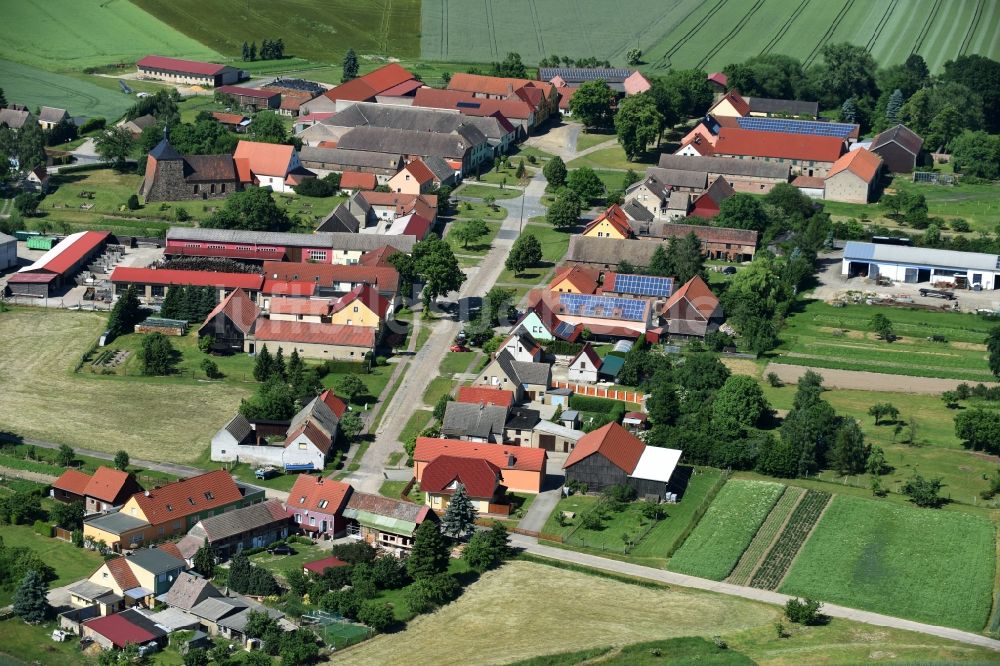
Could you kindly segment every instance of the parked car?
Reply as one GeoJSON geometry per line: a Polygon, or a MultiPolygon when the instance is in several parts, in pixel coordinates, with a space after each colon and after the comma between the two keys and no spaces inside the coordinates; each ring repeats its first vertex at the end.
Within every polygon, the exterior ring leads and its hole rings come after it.
{"type": "Polygon", "coordinates": [[[296,554],[296,551],[288,545],[279,545],[274,547],[267,550],[268,553],[274,555],[292,555],[296,554]]]}
{"type": "Polygon", "coordinates": [[[272,466],[267,467],[259,468],[255,470],[255,478],[262,480],[266,480],[273,477],[278,475],[278,469],[272,466]]]}
{"type": "Polygon", "coordinates": [[[449,349],[449,351],[454,352],[469,352],[470,350],[469,348],[463,345],[459,344],[453,344],[449,349]]]}
{"type": "Polygon", "coordinates": [[[732,275],[736,274],[737,270],[735,267],[731,266],[727,266],[722,269],[722,274],[727,275],[732,275]]]}

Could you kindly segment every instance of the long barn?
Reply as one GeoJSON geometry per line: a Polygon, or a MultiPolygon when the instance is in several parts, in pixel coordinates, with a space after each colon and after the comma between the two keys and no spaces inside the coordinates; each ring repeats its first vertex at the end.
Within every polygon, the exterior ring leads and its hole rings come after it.
{"type": "Polygon", "coordinates": [[[866,277],[870,278],[885,277],[897,282],[914,283],[934,283],[940,281],[954,282],[958,277],[964,279],[971,288],[979,284],[983,290],[1000,289],[1000,255],[870,243],[850,241],[846,244],[842,262],[842,274],[847,277],[866,277]]]}

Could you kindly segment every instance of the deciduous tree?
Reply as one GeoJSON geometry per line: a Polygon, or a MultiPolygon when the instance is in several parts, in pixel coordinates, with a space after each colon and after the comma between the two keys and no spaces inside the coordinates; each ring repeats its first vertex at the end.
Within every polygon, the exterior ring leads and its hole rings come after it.
{"type": "Polygon", "coordinates": [[[547,181],[549,186],[555,188],[561,187],[565,184],[567,175],[567,170],[563,161],[560,157],[556,156],[547,162],[543,168],[543,174],[547,181]]]}
{"type": "Polygon", "coordinates": [[[648,146],[656,141],[665,125],[665,118],[658,109],[654,97],[647,93],[641,93],[626,98],[621,102],[614,119],[615,127],[619,142],[622,146],[629,160],[633,160],[645,153],[648,146]]]}
{"type": "Polygon", "coordinates": [[[584,166],[576,169],[569,173],[566,183],[566,187],[574,192],[583,202],[592,202],[602,197],[605,193],[605,187],[603,183],[591,167],[584,166]]]}
{"type": "Polygon", "coordinates": [[[132,150],[134,140],[130,132],[123,127],[117,126],[107,130],[96,137],[94,142],[97,153],[103,160],[119,171],[123,169],[132,150]]]}
{"type": "Polygon", "coordinates": [[[605,81],[601,80],[583,82],[569,100],[569,108],[574,117],[578,119],[588,128],[607,128],[613,123],[613,107],[615,100],[615,95],[605,81]]]}
{"type": "Polygon", "coordinates": [[[571,191],[564,191],[558,197],[548,209],[546,213],[546,219],[552,226],[558,229],[565,229],[574,227],[579,221],[581,212],[580,200],[576,193],[571,191]]]}
{"type": "Polygon", "coordinates": [[[505,263],[505,268],[514,272],[515,275],[523,273],[526,268],[537,265],[542,259],[542,251],[541,246],[537,238],[530,233],[520,235],[512,246],[505,263]]]}

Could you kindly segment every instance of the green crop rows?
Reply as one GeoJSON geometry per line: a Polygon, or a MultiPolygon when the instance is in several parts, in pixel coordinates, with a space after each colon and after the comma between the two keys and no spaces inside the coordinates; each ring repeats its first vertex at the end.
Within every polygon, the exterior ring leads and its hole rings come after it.
{"type": "Polygon", "coordinates": [[[751,586],[763,589],[775,589],[781,581],[799,550],[816,523],[830,499],[831,495],[821,491],[809,490],[796,508],[788,523],[752,580],[751,586]]]}
{"type": "Polygon", "coordinates": [[[759,481],[735,480],[726,483],[695,529],[670,561],[669,569],[683,573],[718,580],[722,580],[727,577],[739,560],[785,488],[782,484],[759,481]]]}
{"type": "Polygon", "coordinates": [[[747,585],[759,561],[767,555],[779,532],[805,492],[802,488],[789,486],[775,505],[753,539],[737,565],[727,580],[731,583],[739,585],[747,585]]]}

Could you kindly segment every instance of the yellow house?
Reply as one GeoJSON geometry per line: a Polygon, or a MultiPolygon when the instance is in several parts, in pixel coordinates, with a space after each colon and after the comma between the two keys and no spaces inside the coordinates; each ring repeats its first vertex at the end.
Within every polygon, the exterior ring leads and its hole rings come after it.
{"type": "Polygon", "coordinates": [[[128,607],[140,603],[151,607],[157,595],[166,593],[186,567],[185,561],[159,547],[150,549],[140,549],[127,556],[120,556],[107,561],[88,578],[91,583],[108,588],[115,594],[124,598],[128,607]]]}
{"type": "Polygon", "coordinates": [[[582,235],[587,237],[619,239],[627,239],[632,237],[633,233],[627,217],[619,205],[614,204],[584,228],[582,235]]]}
{"type": "Polygon", "coordinates": [[[425,504],[438,513],[445,511],[459,485],[463,486],[472,505],[479,514],[509,514],[510,504],[506,500],[506,489],[500,482],[501,476],[499,467],[484,459],[442,455],[434,459],[424,467],[421,479],[421,489],[425,494],[425,504]]]}
{"type": "Polygon", "coordinates": [[[115,551],[134,548],[184,533],[201,519],[220,514],[227,510],[263,501],[264,495],[262,488],[245,494],[226,470],[217,470],[191,478],[182,479],[155,489],[137,493],[128,499],[119,511],[88,518],[84,522],[83,536],[85,543],[94,544],[101,542],[115,551]]]}
{"type": "Polygon", "coordinates": [[[736,91],[730,91],[724,95],[709,109],[708,114],[717,117],[744,117],[750,114],[750,106],[736,91]]]}
{"type": "Polygon", "coordinates": [[[557,271],[549,285],[549,291],[560,293],[595,294],[598,289],[599,272],[593,269],[575,266],[566,266],[557,271]]]}
{"type": "Polygon", "coordinates": [[[406,165],[394,176],[386,182],[391,192],[418,195],[429,192],[434,186],[434,175],[422,160],[416,159],[406,165]]]}
{"type": "Polygon", "coordinates": [[[369,284],[359,286],[333,304],[330,310],[330,323],[341,325],[373,328],[380,329],[389,312],[389,301],[380,295],[369,284]]]}

